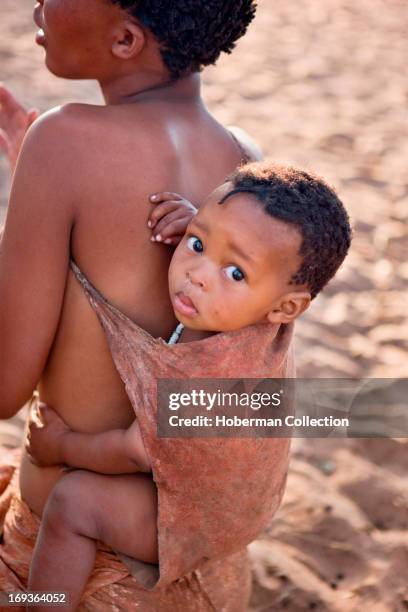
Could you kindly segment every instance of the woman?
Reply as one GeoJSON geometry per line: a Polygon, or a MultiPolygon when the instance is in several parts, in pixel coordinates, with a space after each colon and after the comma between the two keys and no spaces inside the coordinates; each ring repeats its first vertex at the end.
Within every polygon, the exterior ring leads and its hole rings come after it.
{"type": "MultiPolygon", "coordinates": [[[[15,171],[8,215],[0,250],[0,417],[10,418],[31,396],[37,385],[42,400],[54,407],[69,426],[78,431],[91,432],[128,427],[135,417],[125,390],[113,363],[103,332],[68,264],[71,256],[107,299],[153,336],[168,338],[175,326],[167,290],[167,270],[172,251],[168,247],[151,243],[147,221],[151,191],[170,190],[181,193],[197,204],[241,162],[242,152],[227,130],[215,121],[201,101],[199,69],[216,61],[221,51],[230,51],[253,17],[255,4],[250,0],[230,1],[161,1],[39,0],[33,16],[38,27],[37,43],[44,47],[46,65],[57,77],[98,80],[106,103],[105,107],[75,104],[51,111],[34,123],[27,136],[15,171]]],[[[110,567],[115,576],[96,578],[83,609],[97,609],[116,598],[120,609],[133,609],[138,600],[137,588],[118,560],[106,552],[101,567],[110,567]]],[[[40,516],[49,493],[62,473],[60,469],[35,467],[24,454],[21,461],[19,487],[21,498],[35,516],[40,516]]],[[[248,574],[242,553],[211,568],[213,582],[218,572],[222,584],[218,600],[235,611],[246,605],[248,574]]],[[[161,599],[143,600],[144,609],[206,609],[209,605],[196,574],[184,580],[161,599]]],[[[0,559],[18,575],[6,539],[0,559]]],[[[25,577],[23,571],[14,588],[22,588],[25,577]]]]}

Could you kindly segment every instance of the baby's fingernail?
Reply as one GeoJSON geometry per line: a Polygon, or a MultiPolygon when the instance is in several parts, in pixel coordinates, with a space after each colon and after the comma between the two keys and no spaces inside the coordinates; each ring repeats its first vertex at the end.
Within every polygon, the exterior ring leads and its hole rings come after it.
{"type": "Polygon", "coordinates": [[[156,240],[154,236],[153,236],[149,239],[153,242],[157,241],[156,240]]]}
{"type": "Polygon", "coordinates": [[[151,195],[150,198],[151,201],[153,201],[157,200],[157,195],[151,195]]]}
{"type": "Polygon", "coordinates": [[[162,238],[160,234],[156,235],[156,241],[157,241],[161,242],[162,240],[162,238]]]}
{"type": "Polygon", "coordinates": [[[172,242],[172,240],[171,239],[167,239],[163,242],[166,244],[171,244],[172,242]]]}
{"type": "Polygon", "coordinates": [[[149,220],[147,224],[148,228],[152,228],[152,222],[150,221],[149,220]]]}

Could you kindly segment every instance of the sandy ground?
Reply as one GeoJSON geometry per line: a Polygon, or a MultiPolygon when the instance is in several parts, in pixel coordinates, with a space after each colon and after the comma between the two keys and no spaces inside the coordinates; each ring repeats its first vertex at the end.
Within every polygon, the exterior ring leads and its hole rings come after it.
{"type": "MultiPolygon", "coordinates": [[[[408,241],[405,221],[408,215],[408,186],[406,170],[408,155],[408,124],[406,110],[408,87],[408,8],[403,0],[294,0],[260,0],[258,19],[232,56],[222,59],[217,68],[205,71],[205,96],[214,113],[224,122],[245,127],[262,145],[266,154],[278,161],[298,164],[324,175],[338,190],[353,219],[355,238],[350,257],[333,283],[317,300],[298,326],[297,355],[300,377],[408,377],[408,318],[407,313],[408,241]]],[[[368,605],[373,612],[398,612],[408,609],[408,514],[407,445],[403,440],[296,440],[284,503],[268,531],[251,546],[254,574],[252,611],[289,610],[361,611],[368,605]]],[[[42,65],[42,50],[34,47],[30,0],[2,0],[0,11],[0,78],[28,103],[43,110],[66,101],[101,101],[93,83],[61,82],[48,75],[42,65]]],[[[5,164],[0,165],[0,194],[3,213],[8,189],[5,164]]],[[[19,435],[15,421],[1,425],[4,439],[19,435]]]]}

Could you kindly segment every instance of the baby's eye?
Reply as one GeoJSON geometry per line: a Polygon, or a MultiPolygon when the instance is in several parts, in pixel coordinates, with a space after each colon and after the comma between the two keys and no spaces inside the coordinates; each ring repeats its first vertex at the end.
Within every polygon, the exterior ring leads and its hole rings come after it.
{"type": "Polygon", "coordinates": [[[230,278],[230,279],[238,282],[244,280],[245,276],[241,269],[234,265],[231,265],[226,268],[225,267],[225,272],[228,278],[230,278]]]}
{"type": "Polygon", "coordinates": [[[200,239],[195,236],[191,236],[188,240],[187,243],[187,247],[191,250],[198,253],[202,253],[203,251],[203,245],[200,239]]]}

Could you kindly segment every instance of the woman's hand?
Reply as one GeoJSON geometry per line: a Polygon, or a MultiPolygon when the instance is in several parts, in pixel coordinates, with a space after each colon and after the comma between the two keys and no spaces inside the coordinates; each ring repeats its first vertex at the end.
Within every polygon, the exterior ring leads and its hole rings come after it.
{"type": "Polygon", "coordinates": [[[163,243],[167,245],[175,246],[180,242],[184,235],[187,227],[192,219],[198,211],[196,207],[189,201],[176,193],[168,192],[163,192],[150,196],[150,202],[155,206],[149,217],[148,226],[152,231],[152,241],[163,243]]]}
{"type": "Polygon", "coordinates": [[[28,111],[21,105],[10,91],[4,86],[0,84],[0,149],[7,157],[11,172],[13,173],[25,133],[31,125],[38,117],[40,113],[37,109],[32,109],[28,111]]]}
{"type": "Polygon", "coordinates": [[[32,463],[40,467],[59,465],[63,463],[63,439],[71,430],[54,410],[44,404],[40,404],[33,407],[30,414],[29,419],[28,431],[25,446],[27,452],[32,463]]]}

